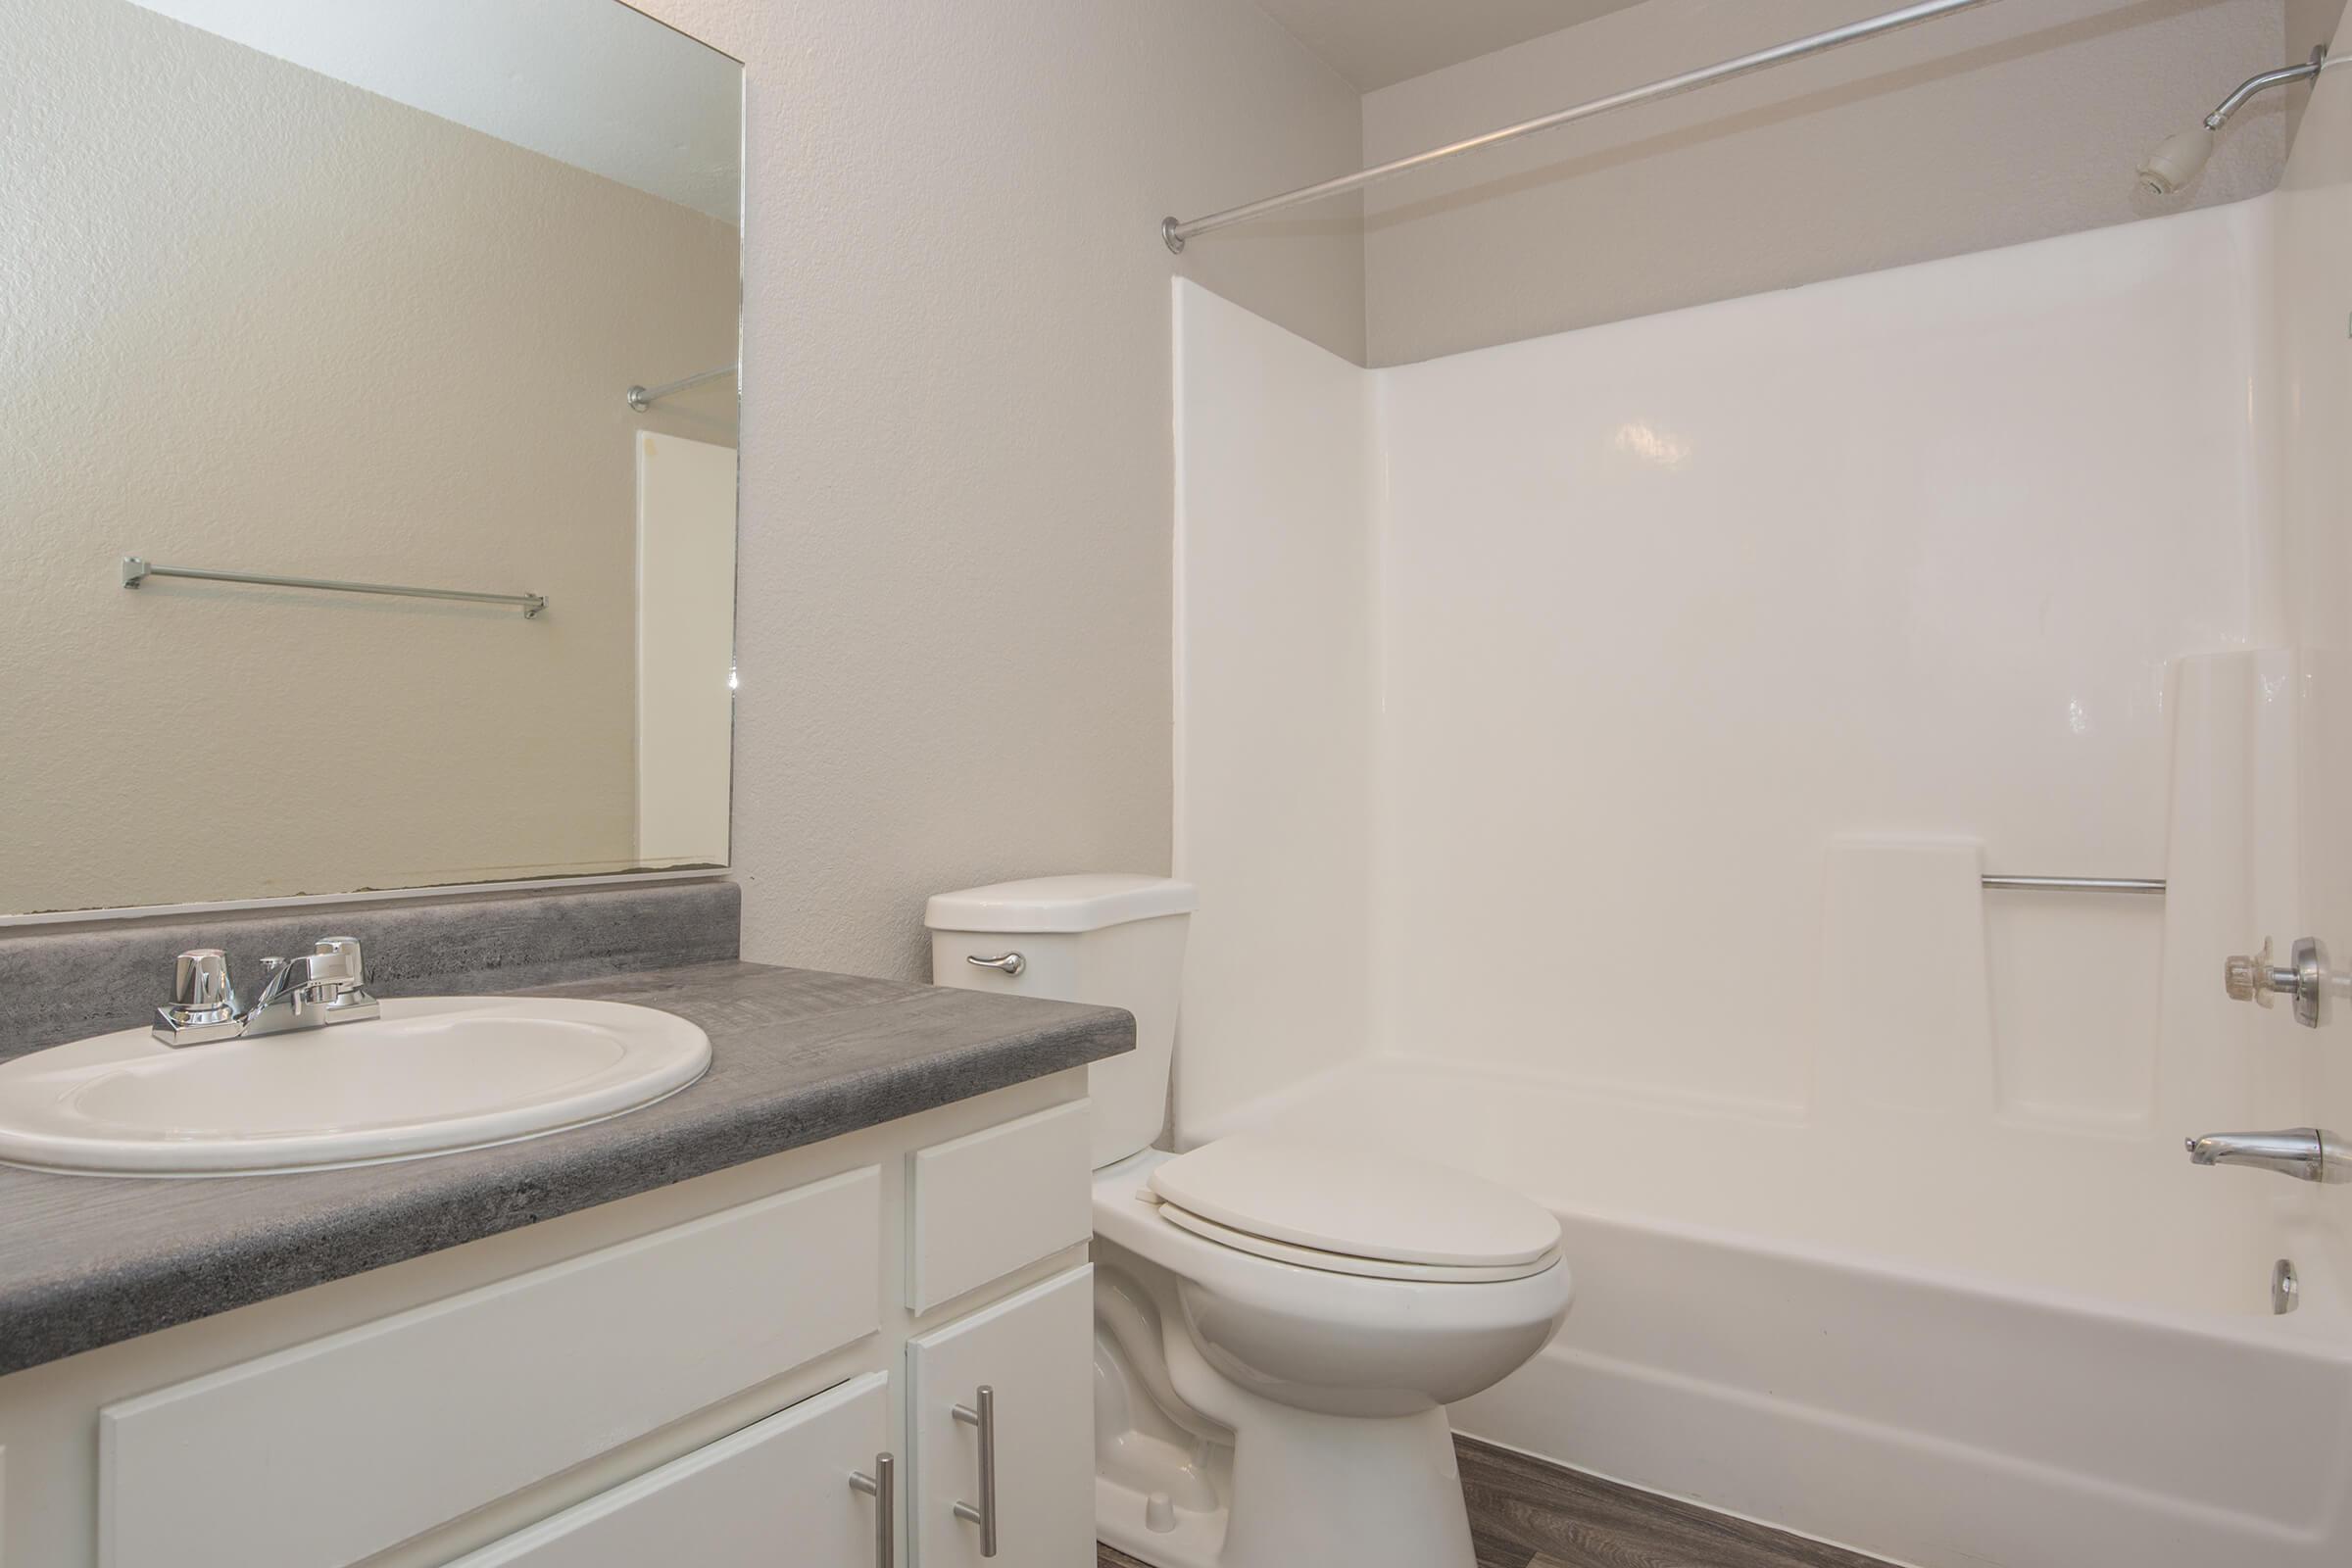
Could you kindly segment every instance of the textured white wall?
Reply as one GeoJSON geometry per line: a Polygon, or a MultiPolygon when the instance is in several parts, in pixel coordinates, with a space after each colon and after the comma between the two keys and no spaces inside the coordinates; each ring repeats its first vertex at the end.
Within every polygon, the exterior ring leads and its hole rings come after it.
{"type": "MultiPolygon", "coordinates": [[[[2277,181],[2294,94],[2266,95],[2232,122],[2210,168],[2186,198],[2168,204],[2136,191],[2132,172],[2157,139],[2193,124],[2240,78],[2288,61],[2282,0],[2034,0],[1993,6],[1676,100],[1606,117],[1380,185],[1365,196],[1369,362],[1388,366],[1696,304],[2254,196],[2277,181]]],[[[1890,8],[1882,0],[1648,0],[1643,4],[1366,95],[1363,106],[1366,159],[1390,159],[1890,8]]]]}
{"type": "Polygon", "coordinates": [[[1325,214],[1174,260],[1156,241],[1158,219],[1349,168],[1359,154],[1356,93],[1245,0],[994,0],[989,4],[660,0],[648,10],[748,62],[748,215],[735,869],[744,887],[746,956],[909,977],[928,974],[920,906],[928,893],[1017,875],[1084,869],[1162,870],[1169,864],[1171,417],[1167,279],[1173,267],[1351,358],[1361,349],[1360,239],[1351,214],[1325,214]]]}
{"type": "Polygon", "coordinates": [[[731,222],[740,216],[740,73],[734,61],[693,44],[627,5],[595,0],[135,0],[146,7],[295,64],[731,222]]]}
{"type": "Polygon", "coordinates": [[[1,0],[0,360],[0,912],[258,897],[612,869],[634,862],[633,663],[634,428],[732,439],[725,388],[632,416],[620,389],[733,358],[739,243],[735,227],[115,0],[1,0]],[[134,594],[119,586],[118,559],[132,552],[170,564],[550,595],[544,618],[499,609],[157,580],[134,594]]]}

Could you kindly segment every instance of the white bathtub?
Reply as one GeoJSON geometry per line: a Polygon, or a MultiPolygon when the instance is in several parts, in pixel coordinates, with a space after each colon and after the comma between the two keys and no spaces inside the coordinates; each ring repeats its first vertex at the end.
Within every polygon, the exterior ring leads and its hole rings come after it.
{"type": "Polygon", "coordinates": [[[1519,1187],[1560,1214],[1579,1290],[1565,1331],[1533,1365],[1454,1412],[1457,1430],[1563,1464],[1925,1568],[2345,1568],[2352,1563],[2352,1327],[2343,1258],[2330,1254],[2319,1205],[2352,1197],[2257,1171],[2193,1169],[2169,1138],[2062,1134],[2034,1127],[1854,1114],[1786,1117],[1620,1098],[1535,1076],[1387,1058],[1352,1065],[1230,1122],[1413,1151],[1519,1187]],[[2270,1310],[2271,1263],[2294,1259],[2303,1301],[2284,1317],[2270,1310]]]}

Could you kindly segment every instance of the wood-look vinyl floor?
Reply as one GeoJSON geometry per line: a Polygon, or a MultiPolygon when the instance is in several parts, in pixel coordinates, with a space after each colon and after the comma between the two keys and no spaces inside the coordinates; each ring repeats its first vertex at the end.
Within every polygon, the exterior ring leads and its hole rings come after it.
{"type": "MultiPolygon", "coordinates": [[[[1455,1440],[1479,1568],[1887,1568],[1873,1558],[1563,1469],[1471,1440],[1455,1440]]],[[[1137,1560],[1104,1545],[1099,1549],[1098,1568],[1150,1568],[1137,1560]]]]}
{"type": "Polygon", "coordinates": [[[1887,1568],[1877,1559],[1574,1472],[1471,1440],[1457,1438],[1456,1445],[1480,1568],[1887,1568]]]}

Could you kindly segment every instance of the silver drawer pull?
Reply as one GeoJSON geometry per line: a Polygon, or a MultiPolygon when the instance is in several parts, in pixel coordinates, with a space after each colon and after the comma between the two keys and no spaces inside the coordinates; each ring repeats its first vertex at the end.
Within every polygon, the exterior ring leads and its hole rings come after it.
{"type": "Polygon", "coordinates": [[[875,1497],[875,1568],[893,1568],[895,1557],[895,1458],[888,1451],[876,1454],[873,1475],[854,1471],[848,1481],[853,1491],[875,1497]]]}
{"type": "Polygon", "coordinates": [[[1025,957],[1019,952],[1010,952],[995,957],[985,957],[977,956],[966,956],[966,962],[972,966],[999,970],[1010,977],[1018,977],[1027,967],[1025,957]]]}
{"type": "Polygon", "coordinates": [[[993,1386],[980,1385],[976,1392],[977,1409],[957,1403],[952,1410],[954,1420],[979,1429],[979,1479],[981,1501],[977,1507],[959,1500],[953,1507],[955,1517],[979,1526],[982,1557],[995,1557],[998,1547],[996,1466],[996,1429],[993,1386]]]}

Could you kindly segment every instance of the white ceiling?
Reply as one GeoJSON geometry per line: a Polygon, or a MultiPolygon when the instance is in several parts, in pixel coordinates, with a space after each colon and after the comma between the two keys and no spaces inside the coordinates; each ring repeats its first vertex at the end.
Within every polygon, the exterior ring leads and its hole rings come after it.
{"type": "Polygon", "coordinates": [[[1639,0],[1256,0],[1262,9],[1318,54],[1359,91],[1370,91],[1628,8],[1639,0]]]}
{"type": "Polygon", "coordinates": [[[740,64],[612,0],[136,0],[146,8],[280,59],[731,222],[740,219],[740,64]]]}

